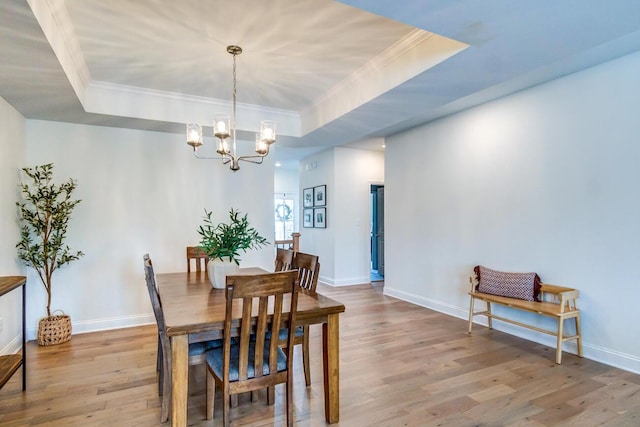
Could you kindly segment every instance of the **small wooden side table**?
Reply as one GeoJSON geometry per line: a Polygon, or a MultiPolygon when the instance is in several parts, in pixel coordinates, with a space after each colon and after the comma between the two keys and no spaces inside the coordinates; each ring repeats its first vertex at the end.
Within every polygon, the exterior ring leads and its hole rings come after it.
{"type": "Polygon", "coordinates": [[[21,354],[0,355],[0,389],[4,386],[18,369],[22,366],[22,390],[26,391],[26,319],[25,315],[26,297],[26,277],[22,276],[6,276],[0,278],[0,297],[21,286],[22,286],[22,347],[21,354]]]}

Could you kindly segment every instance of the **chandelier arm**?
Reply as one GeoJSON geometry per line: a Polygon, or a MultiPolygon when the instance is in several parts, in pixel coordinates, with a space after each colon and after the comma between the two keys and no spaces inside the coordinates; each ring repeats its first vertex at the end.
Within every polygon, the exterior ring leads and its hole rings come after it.
{"type": "Polygon", "coordinates": [[[250,163],[258,164],[262,164],[265,156],[242,156],[237,158],[238,161],[242,160],[250,163]],[[259,158],[259,160],[252,160],[256,158],[259,158]]]}
{"type": "Polygon", "coordinates": [[[248,155],[246,155],[238,156],[238,159],[255,158],[263,158],[267,156],[269,154],[267,153],[263,155],[262,154],[248,155]]]}
{"type": "Polygon", "coordinates": [[[220,156],[214,157],[202,156],[198,154],[197,150],[194,150],[194,155],[197,159],[210,160],[222,160],[223,165],[224,164],[228,164],[231,160],[232,159],[228,156],[220,156]]]}

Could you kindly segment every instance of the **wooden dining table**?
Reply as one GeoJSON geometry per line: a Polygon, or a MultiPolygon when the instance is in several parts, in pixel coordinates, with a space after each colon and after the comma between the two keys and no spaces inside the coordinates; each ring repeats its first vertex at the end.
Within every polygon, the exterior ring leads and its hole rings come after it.
{"type": "MultiPolygon", "coordinates": [[[[188,372],[188,349],[190,343],[222,338],[225,315],[225,289],[213,289],[205,272],[181,272],[157,274],[156,279],[165,321],[167,334],[170,338],[171,344],[172,394],[171,426],[187,426],[188,372]]],[[[337,423],[339,419],[339,314],[345,311],[344,305],[319,293],[300,291],[298,301],[296,325],[322,324],[322,334],[325,418],[328,423],[337,423]]],[[[238,274],[262,274],[268,272],[259,268],[241,268],[238,274]]]]}

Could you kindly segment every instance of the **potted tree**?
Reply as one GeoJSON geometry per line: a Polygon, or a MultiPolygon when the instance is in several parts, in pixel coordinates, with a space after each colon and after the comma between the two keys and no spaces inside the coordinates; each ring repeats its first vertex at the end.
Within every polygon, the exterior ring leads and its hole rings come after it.
{"type": "Polygon", "coordinates": [[[200,248],[208,255],[210,260],[207,269],[210,280],[214,288],[220,289],[225,288],[226,276],[237,272],[240,262],[240,250],[244,253],[250,249],[256,249],[267,244],[267,239],[259,234],[254,228],[249,225],[247,214],[241,216],[240,212],[231,208],[229,212],[229,222],[214,224],[212,217],[212,212],[205,209],[204,224],[199,227],[198,232],[201,237],[200,248]]]}
{"type": "Polygon", "coordinates": [[[80,251],[72,251],[65,242],[68,225],[73,209],[82,200],[75,200],[70,197],[78,184],[71,178],[59,185],[52,183],[54,165],[50,163],[32,168],[21,168],[25,175],[30,179],[30,183],[21,183],[22,201],[17,202],[20,226],[21,239],[16,246],[19,258],[28,266],[35,269],[47,293],[47,316],[39,320],[37,336],[39,345],[52,345],[68,341],[71,336],[71,322],[68,314],[54,315],[51,310],[52,286],[52,275],[58,268],[78,259],[85,254],[80,251]]]}

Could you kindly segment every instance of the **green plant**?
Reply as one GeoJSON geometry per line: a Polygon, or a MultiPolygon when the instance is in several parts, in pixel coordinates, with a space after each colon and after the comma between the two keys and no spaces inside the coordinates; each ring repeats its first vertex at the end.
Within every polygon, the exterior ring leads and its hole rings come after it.
{"type": "Polygon", "coordinates": [[[204,224],[199,227],[198,232],[201,237],[200,246],[210,259],[218,259],[223,260],[227,257],[229,262],[235,262],[238,266],[240,261],[239,255],[239,251],[245,252],[250,249],[255,249],[267,244],[267,239],[259,235],[257,231],[249,225],[247,214],[241,216],[239,211],[231,208],[229,212],[230,223],[220,223],[215,225],[212,220],[212,212],[205,209],[204,224]]]}
{"type": "Polygon", "coordinates": [[[71,214],[74,208],[82,200],[72,200],[71,195],[78,184],[71,178],[60,185],[56,185],[52,182],[53,174],[53,163],[21,169],[31,180],[32,186],[24,183],[20,185],[24,201],[17,202],[19,218],[21,239],[16,246],[18,250],[18,256],[26,265],[35,269],[41,280],[47,293],[47,316],[51,318],[52,275],[55,270],[62,266],[80,258],[84,254],[80,251],[74,252],[64,243],[71,214]]]}

